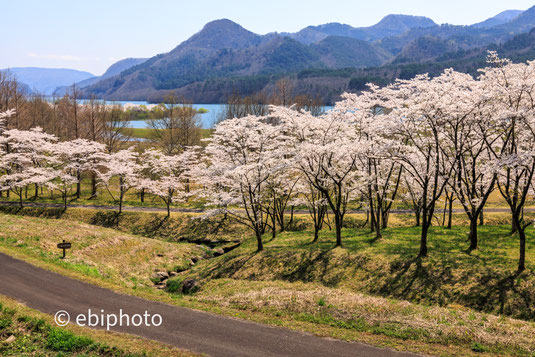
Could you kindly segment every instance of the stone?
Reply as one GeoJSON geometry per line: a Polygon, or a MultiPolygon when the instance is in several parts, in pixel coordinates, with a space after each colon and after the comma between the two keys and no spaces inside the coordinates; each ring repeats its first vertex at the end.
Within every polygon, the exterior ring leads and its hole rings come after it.
{"type": "Polygon", "coordinates": [[[169,276],[172,277],[174,277],[178,275],[178,273],[173,271],[171,272],[169,272],[169,276]]]}
{"type": "Polygon", "coordinates": [[[164,290],[166,288],[166,284],[159,284],[155,286],[157,287],[155,288],[162,290],[164,290]]]}
{"type": "Polygon", "coordinates": [[[5,341],[7,343],[13,343],[16,339],[14,335],[12,335],[8,337],[5,341]]]}
{"type": "Polygon", "coordinates": [[[223,255],[225,253],[223,249],[221,248],[217,248],[213,249],[214,255],[213,253],[214,257],[215,257],[223,255]]]}
{"type": "Polygon", "coordinates": [[[165,271],[159,271],[161,272],[157,272],[157,273],[161,280],[164,280],[169,278],[169,274],[165,271]]]}
{"type": "Polygon", "coordinates": [[[199,281],[193,278],[188,278],[183,281],[182,286],[182,293],[185,294],[189,294],[197,292],[200,288],[200,284],[199,281]]]}

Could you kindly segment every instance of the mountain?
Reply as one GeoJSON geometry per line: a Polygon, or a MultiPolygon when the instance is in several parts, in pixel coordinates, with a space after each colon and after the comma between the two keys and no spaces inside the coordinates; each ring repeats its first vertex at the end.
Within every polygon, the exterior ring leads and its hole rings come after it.
{"type": "Polygon", "coordinates": [[[403,48],[400,54],[396,58],[394,62],[395,63],[419,62],[426,59],[428,61],[447,53],[459,51],[459,47],[453,40],[446,40],[428,35],[419,38],[413,41],[403,48]]]}
{"type": "Polygon", "coordinates": [[[518,10],[507,10],[502,12],[497,15],[482,22],[478,23],[472,25],[472,27],[479,28],[489,28],[508,23],[520,15],[524,11],[518,10]]]}
{"type": "Polygon", "coordinates": [[[530,31],[534,27],[535,23],[535,5],[520,14],[512,20],[504,24],[494,27],[496,29],[501,29],[499,30],[507,31],[512,34],[517,34],[524,33],[530,31]]]}
{"type": "Polygon", "coordinates": [[[276,81],[283,77],[290,78],[296,92],[316,95],[331,103],[343,90],[360,90],[368,81],[381,85],[389,83],[396,78],[409,78],[419,73],[437,74],[449,66],[468,72],[485,65],[486,50],[498,49],[515,58],[528,58],[532,55],[529,29],[535,28],[535,6],[523,12],[512,10],[499,14],[481,23],[470,26],[437,25],[429,18],[400,15],[388,15],[374,26],[358,28],[337,23],[308,27],[296,33],[273,33],[258,35],[227,19],[218,20],[208,23],[197,33],[167,53],[160,54],[84,88],[84,96],[94,95],[108,100],[146,100],[159,101],[171,91],[189,100],[200,102],[224,102],[229,93],[248,95],[261,90],[271,91],[276,81]]]}
{"type": "Polygon", "coordinates": [[[310,26],[296,33],[283,33],[283,35],[293,38],[305,44],[309,44],[320,41],[329,36],[334,36],[347,37],[367,41],[375,41],[390,36],[396,36],[404,33],[413,28],[423,28],[436,26],[433,20],[426,17],[422,17],[405,15],[388,15],[382,19],[379,23],[369,27],[363,27],[355,28],[349,25],[337,23],[332,23],[316,26],[310,26]]]}
{"type": "Polygon", "coordinates": [[[336,68],[353,67],[355,68],[379,66],[393,59],[391,54],[367,42],[351,38],[336,36],[329,36],[321,41],[310,46],[314,50],[321,56],[322,63],[329,68],[336,68]]]}
{"type": "Polygon", "coordinates": [[[481,47],[494,43],[502,43],[510,39],[515,35],[530,31],[535,25],[535,6],[518,15],[510,21],[490,28],[469,26],[464,26],[450,25],[446,24],[438,26],[422,28],[413,28],[398,36],[385,37],[375,43],[392,54],[397,55],[402,51],[404,47],[421,37],[430,36],[453,42],[460,47],[466,50],[474,48],[481,47]]]}
{"type": "MultiPolygon", "coordinates": [[[[148,59],[146,58],[127,58],[119,61],[111,65],[105,72],[102,76],[88,78],[76,83],[76,87],[83,88],[98,82],[103,79],[111,77],[120,73],[125,70],[142,63],[148,59]]],[[[53,95],[60,96],[64,96],[68,89],[72,84],[71,85],[65,86],[59,86],[53,91],[53,95]]]]}
{"type": "Polygon", "coordinates": [[[5,69],[3,71],[7,70],[15,76],[17,80],[25,84],[30,88],[32,92],[50,96],[58,86],[67,86],[72,84],[95,76],[88,72],[79,71],[71,69],[55,68],[20,67],[5,69]]]}
{"type": "Polygon", "coordinates": [[[218,78],[252,76],[265,76],[298,71],[309,68],[328,68],[380,66],[393,58],[389,53],[367,42],[347,37],[329,36],[319,42],[309,45],[304,44],[294,39],[276,34],[270,34],[263,36],[255,34],[229,20],[217,20],[208,24],[200,31],[168,53],[158,55],[117,75],[100,81],[84,89],[86,95],[93,94],[104,98],[116,100],[125,99],[142,99],[186,86],[190,84],[218,78]]]}

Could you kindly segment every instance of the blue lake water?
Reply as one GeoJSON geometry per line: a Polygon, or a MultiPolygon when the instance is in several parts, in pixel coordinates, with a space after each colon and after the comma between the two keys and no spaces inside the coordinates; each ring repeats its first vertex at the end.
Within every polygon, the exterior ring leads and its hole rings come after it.
{"type": "MultiPolygon", "coordinates": [[[[225,104],[192,104],[193,108],[198,109],[204,108],[208,111],[200,115],[201,119],[202,127],[206,129],[213,128],[220,114],[224,109],[225,104]]],[[[123,105],[127,104],[144,105],[149,105],[150,103],[146,101],[111,101],[107,104],[119,104],[123,105]]],[[[135,121],[131,121],[129,125],[133,128],[148,128],[149,126],[147,122],[143,120],[139,120],[135,121]]],[[[324,106],[325,111],[331,110],[334,108],[331,106],[324,106]]],[[[88,101],[84,99],[80,99],[79,102],[83,103],[88,101]]],[[[50,98],[51,101],[54,98],[50,98]]]]}
{"type": "MultiPolygon", "coordinates": [[[[201,114],[200,115],[202,126],[204,128],[212,128],[217,120],[218,117],[224,108],[224,104],[193,104],[193,108],[198,109],[205,108],[208,112],[201,114]]],[[[143,120],[137,120],[135,121],[131,121],[130,124],[132,128],[148,128],[148,123],[143,120]]],[[[123,104],[129,103],[143,105],[148,104],[146,102],[123,101],[125,102],[116,102],[125,105],[123,104]]]]}
{"type": "MultiPolygon", "coordinates": [[[[193,108],[198,109],[203,108],[209,111],[208,112],[200,115],[201,119],[202,127],[206,129],[213,128],[215,123],[216,123],[220,113],[224,110],[224,104],[193,104],[193,108]]],[[[139,120],[135,121],[131,121],[130,124],[132,128],[145,128],[149,127],[148,123],[143,120],[139,120]]],[[[116,102],[122,104],[130,103],[142,105],[146,105],[149,103],[145,102],[125,101],[116,102]]],[[[334,108],[331,106],[326,106],[324,108],[326,112],[334,108]]]]}

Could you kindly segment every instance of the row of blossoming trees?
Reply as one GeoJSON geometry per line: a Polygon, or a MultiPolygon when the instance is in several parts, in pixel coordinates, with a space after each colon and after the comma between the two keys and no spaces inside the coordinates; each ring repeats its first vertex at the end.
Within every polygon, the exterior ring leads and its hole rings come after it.
{"type": "Polygon", "coordinates": [[[513,64],[490,52],[488,68],[482,69],[478,79],[449,69],[436,79],[423,75],[382,88],[373,86],[362,94],[346,94],[332,112],[318,117],[286,107],[271,107],[268,115],[229,119],[218,124],[206,147],[187,149],[179,155],[165,155],[155,149],[139,153],[131,149],[109,154],[99,144],[84,140],[57,143],[55,138],[37,129],[25,132],[14,130],[3,131],[0,141],[3,150],[1,164],[5,174],[0,177],[0,189],[9,189],[22,199],[22,190],[29,184],[46,185],[62,193],[65,201],[70,188],[88,171],[96,173],[106,188],[115,177],[119,190],[108,190],[117,197],[121,211],[124,194],[131,189],[146,190],[161,198],[169,208],[173,202],[195,196],[212,209],[206,215],[228,213],[255,232],[259,252],[263,249],[263,235],[269,230],[274,235],[288,227],[288,207],[307,206],[313,221],[316,241],[328,211],[334,218],[337,246],[342,245],[342,229],[348,204],[355,203],[368,211],[370,226],[378,238],[387,224],[392,205],[397,199],[410,202],[421,225],[420,256],[426,256],[428,233],[438,202],[447,193],[456,196],[470,221],[469,250],[478,247],[478,220],[491,193],[498,190],[510,208],[513,228],[518,233],[520,250],[518,270],[525,270],[526,229],[530,222],[524,221],[523,212],[527,199],[533,195],[533,178],[535,166],[535,62],[513,64]]]}

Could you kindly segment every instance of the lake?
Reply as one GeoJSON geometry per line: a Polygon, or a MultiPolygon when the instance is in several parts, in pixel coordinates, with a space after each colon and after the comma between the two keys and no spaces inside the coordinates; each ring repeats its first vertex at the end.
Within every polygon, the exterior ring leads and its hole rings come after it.
{"type": "MultiPolygon", "coordinates": [[[[209,111],[208,112],[200,115],[201,119],[202,127],[207,129],[212,128],[217,120],[218,116],[224,109],[224,104],[192,104],[193,108],[198,109],[203,108],[209,111]]],[[[132,128],[147,128],[148,126],[147,122],[143,120],[130,121],[130,123],[132,128]]],[[[129,101],[119,101],[118,103],[123,104],[130,103],[140,105],[147,105],[147,102],[129,101]]]]}
{"type": "MultiPolygon", "coordinates": [[[[207,110],[207,113],[200,114],[202,127],[206,129],[213,128],[217,120],[219,115],[224,109],[225,104],[192,104],[193,108],[198,109],[203,108],[207,110]]],[[[106,104],[119,104],[123,105],[127,104],[142,105],[148,105],[152,103],[145,101],[110,101],[106,104]]],[[[149,128],[148,123],[144,120],[136,120],[134,121],[130,121],[130,126],[133,128],[149,128]]],[[[331,106],[324,106],[325,111],[331,110],[334,108],[331,106]]],[[[88,101],[87,99],[80,99],[79,102],[84,103],[88,101]]],[[[55,98],[46,98],[52,100],[55,98]]]]}

